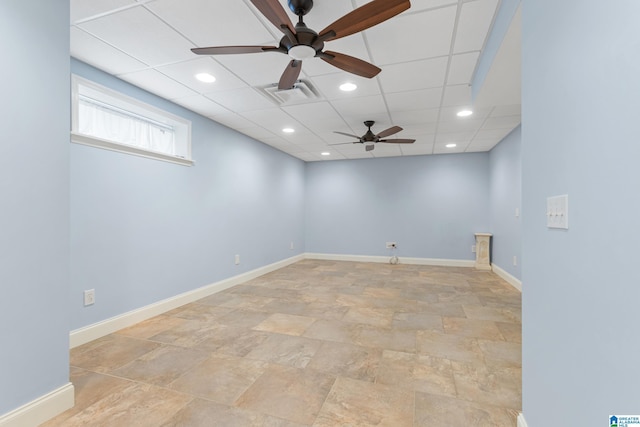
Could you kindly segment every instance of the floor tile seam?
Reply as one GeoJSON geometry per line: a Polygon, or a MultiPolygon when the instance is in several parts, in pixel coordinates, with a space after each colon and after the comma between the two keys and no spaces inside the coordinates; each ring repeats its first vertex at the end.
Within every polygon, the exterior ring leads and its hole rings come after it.
{"type": "MultiPolygon", "coordinates": [[[[94,371],[84,368],[78,367],[74,367],[85,371],[126,382],[130,385],[134,385],[149,386],[157,389],[161,389],[167,391],[181,395],[187,396],[193,398],[198,396],[192,394],[183,392],[169,387],[157,384],[134,379],[126,377],[120,376],[111,372],[100,372],[94,371]]],[[[112,395],[114,393],[109,393],[109,394],[93,403],[85,408],[83,410],[88,408],[112,395]]]]}

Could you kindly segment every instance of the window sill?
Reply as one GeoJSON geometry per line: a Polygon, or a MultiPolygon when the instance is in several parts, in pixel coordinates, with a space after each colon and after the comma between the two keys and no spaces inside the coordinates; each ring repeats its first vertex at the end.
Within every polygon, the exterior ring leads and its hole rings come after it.
{"type": "Polygon", "coordinates": [[[168,162],[185,166],[194,166],[194,161],[192,160],[174,156],[158,152],[147,150],[132,146],[117,143],[81,134],[75,132],[71,132],[71,142],[75,143],[109,150],[138,156],[168,162]]]}

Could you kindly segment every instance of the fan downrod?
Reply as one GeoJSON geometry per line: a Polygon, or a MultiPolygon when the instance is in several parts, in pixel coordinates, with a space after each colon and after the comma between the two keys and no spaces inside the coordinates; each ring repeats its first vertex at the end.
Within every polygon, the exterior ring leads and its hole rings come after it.
{"type": "Polygon", "coordinates": [[[313,0],[288,0],[288,5],[290,9],[295,15],[299,16],[303,16],[307,14],[313,7],[313,0]]]}

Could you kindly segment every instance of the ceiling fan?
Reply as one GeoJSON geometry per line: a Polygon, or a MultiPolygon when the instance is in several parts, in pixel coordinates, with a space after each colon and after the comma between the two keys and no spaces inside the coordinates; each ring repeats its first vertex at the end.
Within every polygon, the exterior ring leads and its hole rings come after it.
{"type": "MultiPolygon", "coordinates": [[[[359,136],[337,131],[333,131],[335,133],[359,139],[351,143],[360,143],[365,144],[365,151],[372,151],[375,147],[374,143],[387,143],[410,144],[415,142],[415,139],[394,139],[390,140],[380,139],[396,134],[404,129],[398,126],[394,126],[375,134],[371,131],[371,127],[374,125],[375,121],[365,121],[363,125],[367,126],[368,130],[363,136],[359,136]]],[[[349,143],[340,143],[336,144],[329,144],[332,145],[338,145],[351,144],[349,143]]]]}
{"type": "Polygon", "coordinates": [[[304,25],[303,18],[313,7],[313,0],[288,0],[288,5],[292,12],[298,16],[298,22],[295,27],[278,0],[250,0],[253,5],[273,24],[284,34],[278,46],[228,46],[193,48],[192,52],[201,55],[213,55],[276,52],[287,54],[291,60],[281,77],[277,88],[283,90],[293,88],[301,71],[302,61],[314,57],[318,57],[330,64],[345,71],[367,78],[375,77],[381,70],[377,66],[351,56],[331,51],[324,51],[324,43],[360,32],[378,24],[410,8],[410,0],[374,0],[356,9],[337,20],[318,33],[304,25]]]}

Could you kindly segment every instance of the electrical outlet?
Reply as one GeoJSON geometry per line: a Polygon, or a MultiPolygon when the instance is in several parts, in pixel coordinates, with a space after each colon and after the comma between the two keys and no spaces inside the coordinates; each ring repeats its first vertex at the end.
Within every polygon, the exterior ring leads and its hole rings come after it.
{"type": "Polygon", "coordinates": [[[85,290],[84,293],[84,306],[94,305],[95,301],[95,292],[94,288],[89,290],[85,290]]]}
{"type": "Polygon", "coordinates": [[[240,264],[240,256],[241,255],[237,254],[235,256],[235,264],[238,265],[240,264]]]}
{"type": "Polygon", "coordinates": [[[397,246],[396,242],[386,242],[386,248],[389,249],[393,249],[397,248],[397,246]]]}
{"type": "Polygon", "coordinates": [[[474,253],[476,252],[476,245],[472,245],[471,248],[471,252],[474,253]]]}

